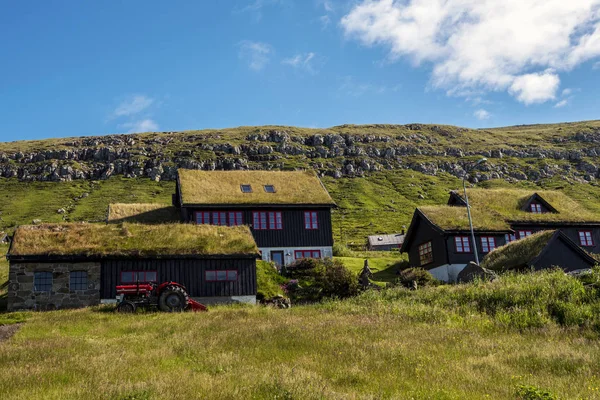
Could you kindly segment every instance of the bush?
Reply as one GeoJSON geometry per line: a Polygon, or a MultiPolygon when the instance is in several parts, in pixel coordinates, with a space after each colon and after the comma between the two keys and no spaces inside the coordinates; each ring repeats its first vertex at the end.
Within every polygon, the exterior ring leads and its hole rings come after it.
{"type": "Polygon", "coordinates": [[[358,279],[356,275],[345,267],[340,261],[331,259],[301,259],[290,265],[287,269],[287,276],[294,281],[294,285],[289,287],[288,293],[294,302],[306,302],[319,301],[324,298],[345,298],[357,295],[359,290],[358,279]]]}
{"type": "Polygon", "coordinates": [[[353,253],[346,245],[339,243],[335,242],[333,246],[333,255],[337,257],[352,257],[353,253]]]}
{"type": "Polygon", "coordinates": [[[287,279],[278,273],[273,263],[262,261],[257,261],[257,300],[261,301],[270,299],[278,295],[283,295],[284,293],[282,287],[287,281],[287,279]]]}
{"type": "Polygon", "coordinates": [[[557,396],[548,391],[533,386],[519,385],[517,388],[516,393],[517,397],[522,400],[556,400],[557,396]]]}
{"type": "Polygon", "coordinates": [[[440,282],[434,278],[432,274],[425,270],[421,268],[410,268],[403,270],[399,273],[399,277],[396,281],[396,283],[405,287],[410,288],[414,287],[414,282],[416,282],[417,287],[432,286],[437,286],[440,282]]]}

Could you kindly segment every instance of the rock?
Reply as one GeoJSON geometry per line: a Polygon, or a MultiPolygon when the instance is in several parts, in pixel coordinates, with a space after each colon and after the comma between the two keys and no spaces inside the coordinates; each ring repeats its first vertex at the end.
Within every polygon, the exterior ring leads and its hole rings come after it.
{"type": "Polygon", "coordinates": [[[57,210],[57,213],[60,214],[65,214],[66,212],[67,211],[63,208],[61,208],[57,210]]]}
{"type": "Polygon", "coordinates": [[[418,197],[420,199],[425,199],[425,196],[423,194],[419,194],[418,197]]]}
{"type": "Polygon", "coordinates": [[[474,281],[477,278],[484,280],[493,281],[498,276],[492,271],[484,268],[478,265],[474,262],[470,262],[458,275],[457,279],[457,283],[466,283],[474,281]]]}
{"type": "Polygon", "coordinates": [[[32,222],[32,224],[37,225],[42,223],[42,220],[40,219],[33,219],[32,222]]]}

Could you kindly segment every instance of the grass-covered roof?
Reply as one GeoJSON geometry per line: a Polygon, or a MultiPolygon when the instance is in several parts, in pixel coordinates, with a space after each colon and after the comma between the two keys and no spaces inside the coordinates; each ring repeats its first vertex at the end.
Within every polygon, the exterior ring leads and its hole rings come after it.
{"type": "Polygon", "coordinates": [[[487,254],[482,263],[482,267],[496,271],[504,271],[521,267],[525,265],[537,257],[548,243],[556,231],[542,231],[527,237],[510,243],[500,247],[487,254]]]}
{"type": "Polygon", "coordinates": [[[182,200],[183,204],[296,204],[319,205],[334,205],[334,202],[314,171],[204,171],[179,169],[178,173],[182,200]],[[264,185],[273,185],[275,192],[270,194],[264,189],[264,185]],[[242,192],[241,185],[251,185],[251,192],[247,193],[242,192]]]}
{"type": "Polygon", "coordinates": [[[117,256],[141,256],[248,255],[258,254],[258,250],[248,226],[231,227],[187,224],[164,224],[158,225],[136,224],[101,224],[65,223],[22,226],[16,229],[9,256],[85,256],[94,257],[117,256]]]}
{"type": "MultiPolygon", "coordinates": [[[[562,223],[600,223],[600,215],[594,213],[560,191],[535,191],[520,189],[471,189],[467,191],[471,207],[474,230],[509,230],[511,222],[562,223]],[[541,214],[537,214],[522,210],[523,206],[535,192],[556,209],[556,213],[549,212],[541,214]]],[[[466,207],[456,206],[427,206],[419,208],[433,223],[445,230],[467,230],[469,226],[466,207]]]]}
{"type": "Polygon", "coordinates": [[[142,204],[132,203],[134,204],[109,204],[108,211],[107,222],[112,223],[130,222],[137,223],[174,223],[180,221],[179,213],[176,207],[163,204],[154,203],[142,204]]]}

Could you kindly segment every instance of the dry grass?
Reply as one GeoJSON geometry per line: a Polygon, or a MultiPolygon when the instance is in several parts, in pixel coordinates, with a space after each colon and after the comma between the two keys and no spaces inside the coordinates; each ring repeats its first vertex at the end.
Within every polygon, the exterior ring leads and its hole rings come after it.
{"type": "Polygon", "coordinates": [[[109,204],[107,220],[110,223],[131,222],[140,223],[174,223],[180,221],[180,216],[177,207],[154,203],[142,204],[137,203],[129,204],[119,204],[109,204]]]}
{"type": "Polygon", "coordinates": [[[335,204],[317,176],[313,171],[207,171],[187,170],[179,169],[179,175],[183,204],[190,204],[330,204],[335,204]],[[242,193],[240,187],[243,183],[252,185],[252,193],[242,193]],[[274,185],[276,193],[266,193],[262,185],[274,185]]]}
{"type": "Polygon", "coordinates": [[[173,224],[151,225],[125,223],[127,224],[46,224],[35,226],[21,226],[16,230],[11,255],[16,256],[39,255],[75,255],[98,256],[114,255],[119,256],[134,255],[146,256],[163,255],[210,255],[233,254],[257,254],[258,250],[248,227],[244,226],[232,227],[186,224],[173,224]]]}
{"type": "MultiPolygon", "coordinates": [[[[592,212],[562,192],[541,190],[535,191],[520,189],[470,189],[468,193],[472,213],[474,228],[481,230],[510,230],[510,222],[570,222],[600,222],[600,216],[592,212]],[[534,193],[537,193],[554,207],[559,212],[538,214],[520,210],[521,208],[534,193]]],[[[428,206],[419,208],[434,223],[444,229],[453,230],[469,229],[466,207],[436,206],[428,206]]]]}
{"type": "MultiPolygon", "coordinates": [[[[576,328],[564,329],[548,321],[542,329],[520,330],[497,327],[507,315],[524,315],[518,311],[548,294],[519,289],[526,283],[500,281],[479,287],[474,285],[448,286],[417,291],[393,290],[366,294],[355,299],[288,309],[219,307],[205,313],[119,315],[90,309],[27,314],[31,317],[12,338],[0,345],[0,390],[3,399],[189,399],[201,398],[222,399],[512,399],[518,385],[531,385],[550,391],[562,399],[597,398],[600,394],[600,343],[594,335],[576,328]],[[494,293],[502,294],[502,299],[522,301],[516,311],[507,304],[504,314],[497,310],[495,317],[480,311],[471,303],[498,300],[494,293]]],[[[551,288],[571,279],[557,274],[521,277],[536,289],[551,288]]]]}
{"type": "Polygon", "coordinates": [[[556,231],[541,231],[530,236],[507,244],[496,249],[489,253],[484,259],[482,265],[485,268],[496,271],[504,271],[521,267],[525,265],[539,255],[556,231]]]}

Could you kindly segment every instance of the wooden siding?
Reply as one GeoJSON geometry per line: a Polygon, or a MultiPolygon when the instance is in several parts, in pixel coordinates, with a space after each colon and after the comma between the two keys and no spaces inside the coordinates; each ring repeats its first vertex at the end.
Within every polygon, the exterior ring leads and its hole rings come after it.
{"type": "Polygon", "coordinates": [[[258,247],[325,247],[333,246],[333,241],[331,215],[330,208],[304,208],[300,209],[280,208],[256,208],[250,207],[246,208],[234,207],[228,208],[183,208],[182,215],[188,221],[194,222],[194,213],[197,211],[243,211],[243,223],[250,226],[253,235],[258,247]],[[282,214],[282,223],[283,229],[279,230],[254,230],[252,226],[253,220],[253,211],[280,211],[282,214]],[[305,229],[304,220],[304,211],[316,211],[318,214],[318,229],[305,229]]]}
{"type": "Polygon", "coordinates": [[[422,267],[426,269],[434,268],[448,263],[446,248],[443,235],[432,228],[423,218],[419,217],[418,221],[414,227],[414,231],[408,252],[410,265],[416,267],[422,267]],[[419,252],[418,247],[422,244],[427,242],[432,241],[433,262],[422,266],[420,264],[419,252]]]}
{"type": "Polygon", "coordinates": [[[120,277],[122,271],[157,271],[158,283],[169,281],[175,281],[185,286],[192,297],[211,297],[256,295],[257,291],[256,272],[256,261],[252,259],[173,259],[107,260],[102,261],[100,297],[108,300],[116,297],[116,285],[121,284],[120,277]],[[238,270],[238,279],[234,282],[205,282],[205,274],[206,270],[238,270]]]}
{"type": "Polygon", "coordinates": [[[516,231],[523,230],[529,230],[533,233],[545,230],[559,230],[563,233],[576,244],[590,253],[596,254],[600,254],[600,227],[592,227],[583,225],[579,226],[575,225],[565,226],[535,225],[537,224],[515,224],[511,227],[516,231]],[[579,231],[591,231],[594,245],[593,247],[585,247],[580,245],[579,231]]]}
{"type": "MultiPolygon", "coordinates": [[[[454,234],[447,236],[445,241],[448,251],[449,264],[466,264],[472,261],[475,262],[475,256],[473,250],[472,239],[470,233],[462,233],[460,234],[454,234]],[[456,251],[455,236],[467,236],[471,245],[471,252],[467,253],[460,253],[456,251]]],[[[497,248],[506,244],[505,234],[480,234],[475,231],[475,240],[477,245],[478,255],[481,262],[488,253],[484,253],[481,243],[481,237],[494,237],[496,248],[497,248]]]]}

